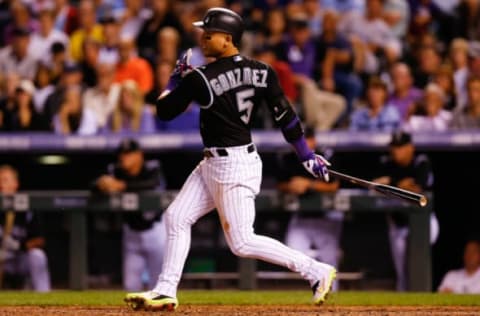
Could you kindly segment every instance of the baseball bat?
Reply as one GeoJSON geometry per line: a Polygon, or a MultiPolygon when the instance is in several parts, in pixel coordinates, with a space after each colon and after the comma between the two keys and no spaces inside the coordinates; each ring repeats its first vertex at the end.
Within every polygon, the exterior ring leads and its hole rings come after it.
{"type": "MultiPolygon", "coordinates": [[[[15,217],[15,212],[13,211],[7,211],[5,214],[5,222],[4,224],[2,237],[1,248],[2,252],[6,251],[6,242],[5,242],[7,238],[11,233],[14,225],[15,217]]],[[[0,261],[0,290],[3,286],[4,266],[4,265],[4,260],[0,261]]]]}
{"type": "Polygon", "coordinates": [[[329,173],[334,176],[338,178],[360,186],[370,189],[383,194],[389,196],[395,197],[408,202],[416,204],[422,207],[426,206],[428,202],[427,198],[424,195],[416,193],[396,187],[377,183],[365,180],[355,177],[330,169],[329,168],[329,173]]]}

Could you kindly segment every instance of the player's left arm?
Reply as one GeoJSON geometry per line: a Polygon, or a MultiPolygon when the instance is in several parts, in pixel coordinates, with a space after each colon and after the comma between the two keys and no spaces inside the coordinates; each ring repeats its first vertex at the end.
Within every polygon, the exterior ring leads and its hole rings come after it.
{"type": "Polygon", "coordinates": [[[265,98],[276,123],[281,129],[283,135],[286,141],[290,143],[294,147],[297,154],[305,169],[315,177],[318,178],[320,177],[327,181],[329,180],[328,167],[330,163],[320,155],[316,154],[308,147],[304,137],[304,133],[299,118],[286,98],[281,88],[276,74],[271,67],[268,67],[267,90],[265,98]]]}

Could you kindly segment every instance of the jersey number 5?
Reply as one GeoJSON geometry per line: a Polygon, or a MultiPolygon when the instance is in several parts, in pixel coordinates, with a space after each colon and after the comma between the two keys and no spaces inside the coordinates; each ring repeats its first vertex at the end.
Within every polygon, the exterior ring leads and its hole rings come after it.
{"type": "Polygon", "coordinates": [[[243,90],[236,93],[236,100],[238,108],[240,115],[240,117],[245,124],[248,124],[251,117],[251,115],[254,103],[248,98],[250,98],[254,96],[254,89],[245,89],[247,90],[243,90]]]}

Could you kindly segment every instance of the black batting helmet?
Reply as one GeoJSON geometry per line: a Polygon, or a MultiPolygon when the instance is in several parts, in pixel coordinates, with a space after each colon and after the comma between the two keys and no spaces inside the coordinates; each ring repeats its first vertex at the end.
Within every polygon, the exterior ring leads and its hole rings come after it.
{"type": "Polygon", "coordinates": [[[202,21],[198,21],[193,23],[193,25],[202,28],[207,31],[211,31],[227,33],[232,35],[233,41],[237,45],[240,41],[244,30],[244,23],[242,18],[236,13],[228,9],[215,7],[217,8],[212,8],[207,11],[202,21]]]}

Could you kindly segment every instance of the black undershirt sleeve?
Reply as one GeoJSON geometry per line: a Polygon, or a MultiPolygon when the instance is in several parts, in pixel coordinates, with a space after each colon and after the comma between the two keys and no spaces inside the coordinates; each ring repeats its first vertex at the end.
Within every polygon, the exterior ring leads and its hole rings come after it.
{"type": "Polygon", "coordinates": [[[170,121],[185,111],[192,101],[197,101],[200,105],[209,104],[211,96],[205,81],[197,71],[192,71],[182,79],[176,88],[172,90],[169,94],[161,98],[157,99],[156,104],[157,115],[161,120],[170,121]]]}
{"type": "Polygon", "coordinates": [[[265,98],[267,104],[277,126],[281,128],[284,138],[290,143],[301,138],[304,133],[297,115],[286,98],[282,89],[279,83],[277,75],[271,67],[268,67],[268,78],[267,80],[268,86],[265,98]]]}

